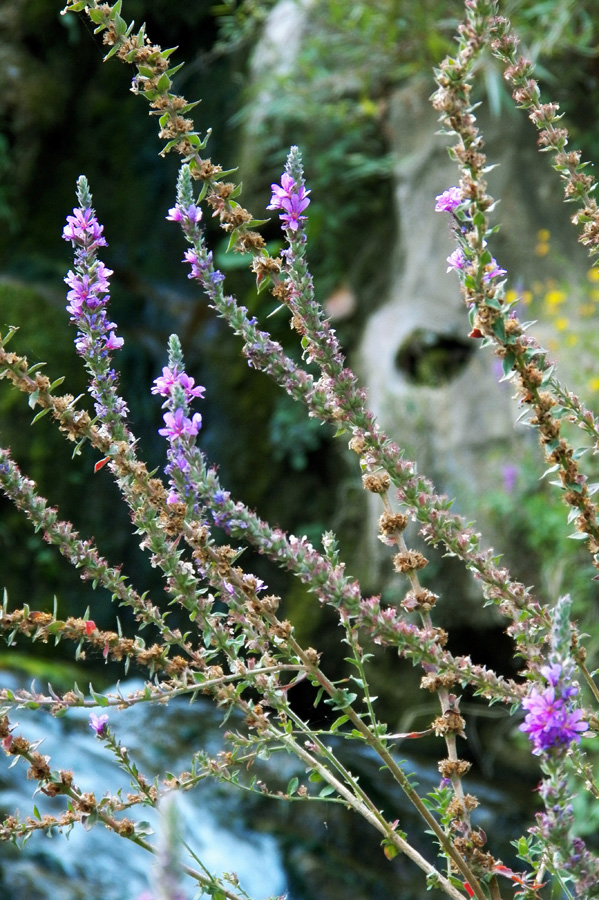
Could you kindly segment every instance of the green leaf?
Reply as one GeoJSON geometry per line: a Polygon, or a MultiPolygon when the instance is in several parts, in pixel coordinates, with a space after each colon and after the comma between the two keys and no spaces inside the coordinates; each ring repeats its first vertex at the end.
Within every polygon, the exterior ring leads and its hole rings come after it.
{"type": "Polygon", "coordinates": [[[228,170],[224,170],[218,173],[214,176],[214,180],[218,181],[238,171],[238,167],[235,167],[228,170]]]}
{"type": "Polygon", "coordinates": [[[178,144],[181,139],[177,138],[170,141],[162,148],[161,153],[164,154],[168,153],[176,144],[178,144]]]}
{"type": "Polygon", "coordinates": [[[109,703],[108,699],[104,696],[95,692],[90,682],[89,687],[90,694],[96,703],[101,707],[108,707],[109,703]]]}
{"type": "Polygon", "coordinates": [[[170,79],[171,79],[173,75],[177,73],[185,64],[186,63],[182,62],[181,63],[167,70],[164,74],[170,79]]]}
{"type": "Polygon", "coordinates": [[[577,460],[587,453],[590,448],[588,447],[582,447],[574,450],[572,455],[575,460],[577,460]]]}
{"type": "MultiPolygon", "coordinates": [[[[101,10],[97,9],[90,9],[88,12],[89,17],[93,23],[100,25],[104,22],[105,16],[101,10]]],[[[84,3],[82,4],[77,4],[78,10],[74,7],[70,7],[70,10],[79,11],[84,8],[86,4],[84,3]]]]}
{"type": "Polygon", "coordinates": [[[493,324],[492,329],[493,332],[501,342],[504,342],[506,338],[505,324],[503,318],[499,317],[493,324]]]}
{"type": "Polygon", "coordinates": [[[266,277],[262,279],[260,283],[257,287],[257,294],[260,294],[268,288],[272,284],[272,280],[270,276],[266,276],[266,277]]]}
{"type": "Polygon", "coordinates": [[[44,362],[38,362],[28,368],[27,373],[28,375],[32,375],[35,372],[39,370],[46,365],[48,365],[44,362]]]}
{"type": "Polygon", "coordinates": [[[160,77],[157,82],[156,87],[157,91],[161,93],[167,90],[170,86],[170,80],[168,75],[165,71],[160,77]]]}
{"type": "Polygon", "coordinates": [[[385,856],[389,860],[391,860],[397,856],[399,852],[398,848],[394,845],[385,840],[382,844],[385,856]]]}
{"type": "Polygon", "coordinates": [[[42,418],[46,415],[51,411],[51,407],[47,407],[43,409],[38,413],[37,413],[33,420],[32,419],[31,425],[34,425],[38,420],[42,418]]]}
{"type": "Polygon", "coordinates": [[[513,368],[515,360],[515,356],[512,352],[508,352],[505,356],[502,361],[502,365],[504,376],[504,378],[512,377],[513,373],[513,368]]]}
{"type": "Polygon", "coordinates": [[[338,690],[333,697],[327,699],[324,702],[336,709],[343,710],[352,704],[357,698],[357,694],[346,690],[338,690]]]}
{"type": "Polygon", "coordinates": [[[299,779],[296,777],[292,777],[289,782],[286,789],[286,794],[290,796],[296,793],[299,785],[299,779]]]}
{"type": "Polygon", "coordinates": [[[335,792],[334,786],[327,784],[320,791],[318,796],[322,798],[329,796],[335,792]]]}
{"type": "Polygon", "coordinates": [[[94,809],[89,815],[82,816],[80,821],[84,829],[88,831],[97,823],[98,819],[98,810],[94,809]]]}
{"type": "Polygon", "coordinates": [[[330,729],[331,732],[335,732],[344,724],[350,719],[347,715],[342,715],[335,720],[331,726],[330,729]]]}
{"type": "Polygon", "coordinates": [[[191,111],[193,108],[202,102],[201,100],[196,100],[198,101],[191,102],[183,106],[179,111],[180,115],[184,115],[191,111]]]}
{"type": "MultiPolygon", "coordinates": [[[[117,36],[121,37],[125,35],[127,30],[127,24],[125,20],[117,13],[114,17],[114,23],[115,29],[117,36]]],[[[113,12],[114,14],[114,7],[113,12]]]]}

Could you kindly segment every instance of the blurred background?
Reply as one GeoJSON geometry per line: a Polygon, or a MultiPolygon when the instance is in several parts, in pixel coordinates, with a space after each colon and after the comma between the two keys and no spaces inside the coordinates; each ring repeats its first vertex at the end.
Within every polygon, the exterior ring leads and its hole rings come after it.
{"type": "MultiPolygon", "coordinates": [[[[174,87],[190,101],[202,99],[193,116],[200,133],[212,128],[207,154],[245,184],[241,202],[261,219],[291,143],[301,147],[311,199],[308,222],[309,258],[317,290],[383,426],[443,491],[458,497],[456,508],[481,528],[515,574],[549,603],[568,589],[587,632],[597,627],[597,589],[583,547],[565,539],[570,531],[557,491],[539,479],[545,469],[535,442],[514,424],[518,415],[507,386],[498,386],[492,355],[470,339],[455,276],[445,276],[445,256],[454,248],[446,220],[433,212],[434,196],[457,181],[427,99],[435,88],[431,69],[452,51],[460,4],[441,0],[280,0],[172,3],[167,0],[125,0],[122,13],[163,47],[178,46],[173,62],[185,61],[174,87]]],[[[21,326],[11,348],[35,362],[45,361],[50,379],[66,375],[65,389],[76,395],[87,390],[66,309],[64,276],[72,264],[70,246],[60,238],[65,219],[75,204],[75,179],[86,174],[109,246],[101,256],[112,270],[111,313],[126,344],[115,360],[133,428],[150,469],[165,464],[160,404],[149,388],[165,363],[168,334],[181,335],[189,374],[206,387],[200,444],[218,467],[223,486],[271,521],[318,544],[324,529],[336,531],[350,573],[360,578],[365,593],[376,592],[393,602],[404,590],[374,532],[376,514],[360,487],[355,457],[260,374],[248,371],[237,339],[211,313],[180,262],[186,245],[166,214],[174,203],[178,158],[160,158],[156,124],[144,99],[129,92],[133,70],[114,59],[103,64],[104,49],[84,14],[61,16],[54,0],[3,0],[0,16],[0,324],[21,326]]],[[[546,157],[537,158],[534,129],[524,113],[515,111],[497,62],[483,59],[477,88],[490,162],[502,163],[489,181],[502,201],[494,217],[503,225],[491,250],[509,273],[508,289],[520,296],[523,318],[538,320],[539,334],[560,359],[572,389],[597,409],[599,398],[597,360],[599,275],[576,245],[558,180],[546,157]]],[[[96,456],[87,446],[73,464],[69,447],[45,417],[33,427],[26,399],[0,384],[0,439],[53,505],[114,564],[121,562],[134,585],[159,601],[162,582],[138,549],[127,513],[105,470],[93,475],[96,456]]],[[[523,40],[522,52],[536,62],[544,100],[559,101],[574,144],[593,162],[599,145],[599,15],[594,0],[515,0],[500,5],[523,40]]],[[[56,595],[61,616],[90,614],[99,627],[114,628],[116,611],[100,592],[94,593],[8,502],[0,498],[0,570],[10,605],[50,611],[56,595]]],[[[449,647],[512,676],[516,665],[501,622],[482,606],[480,594],[460,567],[427,549],[426,585],[442,595],[439,624],[452,627],[449,647]]],[[[317,633],[335,674],[344,671],[336,620],[299,585],[257,557],[247,562],[282,598],[301,640],[311,643],[317,633]]],[[[268,326],[293,357],[301,356],[284,311],[265,321],[278,303],[262,293],[258,299],[244,258],[225,254],[227,238],[212,221],[205,222],[218,267],[227,275],[229,290],[268,326]]],[[[412,669],[383,652],[372,672],[383,712],[403,731],[431,718],[412,669]],[[397,671],[409,702],[397,709],[397,671]]],[[[0,666],[64,686],[73,678],[72,648],[22,644],[0,650],[0,666]]],[[[474,725],[467,752],[489,780],[513,753],[514,722],[485,718],[472,700],[474,725]],[[488,733],[501,734],[492,752],[480,750],[488,733]]],[[[88,657],[89,674],[100,687],[120,678],[123,671],[88,657]]],[[[277,215],[261,230],[273,253],[282,244],[277,215]]],[[[126,611],[118,611],[124,630],[131,627],[126,611]]],[[[311,696],[297,698],[310,711],[311,696]]]]}

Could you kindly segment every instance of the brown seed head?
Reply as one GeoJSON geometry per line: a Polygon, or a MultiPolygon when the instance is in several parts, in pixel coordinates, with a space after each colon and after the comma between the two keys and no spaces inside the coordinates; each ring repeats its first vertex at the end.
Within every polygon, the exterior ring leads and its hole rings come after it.
{"type": "Polygon", "coordinates": [[[393,565],[395,570],[399,573],[406,573],[421,569],[427,565],[428,561],[420,552],[409,550],[404,552],[396,554],[393,558],[393,565]]]}
{"type": "Polygon", "coordinates": [[[368,473],[362,476],[363,487],[370,492],[380,494],[384,493],[389,489],[390,481],[389,475],[385,472],[381,472],[379,473],[368,473]]]}

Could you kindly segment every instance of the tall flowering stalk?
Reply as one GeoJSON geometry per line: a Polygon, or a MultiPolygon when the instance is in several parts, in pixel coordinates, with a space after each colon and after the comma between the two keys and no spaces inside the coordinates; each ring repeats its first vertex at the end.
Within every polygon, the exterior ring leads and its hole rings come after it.
{"type": "MultiPolygon", "coordinates": [[[[432,100],[447,134],[455,135],[455,143],[450,149],[451,156],[458,163],[462,177],[460,183],[459,226],[455,230],[458,247],[449,266],[459,272],[462,293],[469,312],[473,335],[495,346],[506,376],[512,378],[517,387],[519,399],[530,409],[529,424],[537,429],[547,460],[558,471],[564,501],[573,511],[577,531],[586,536],[594,566],[599,567],[599,534],[598,511],[588,487],[588,477],[580,471],[577,458],[580,454],[563,438],[561,418],[572,410],[580,422],[584,418],[556,379],[547,353],[518,320],[513,303],[505,300],[504,282],[497,281],[497,275],[505,272],[498,267],[487,246],[487,239],[494,233],[488,222],[488,212],[493,208],[493,198],[488,194],[485,174],[487,161],[483,149],[483,141],[470,100],[474,63],[498,32],[503,38],[493,41],[498,53],[507,53],[506,20],[496,18],[497,3],[490,0],[466,0],[466,21],[460,26],[459,51],[456,56],[446,59],[436,73],[438,88],[432,100]]],[[[569,160],[570,174],[565,176],[573,186],[568,196],[584,194],[590,186],[577,157],[569,160]]],[[[538,87],[528,78],[525,107],[531,106],[539,121],[538,87]]],[[[518,78],[530,75],[531,63],[520,62],[518,69],[518,78]]],[[[565,137],[554,135],[557,149],[562,152],[565,137]]],[[[593,426],[593,416],[584,423],[585,430],[593,426]]],[[[560,170],[566,159],[558,154],[560,170]]],[[[512,66],[507,77],[516,77],[512,66]]]]}
{"type": "Polygon", "coordinates": [[[111,365],[111,354],[123,346],[124,340],[115,334],[116,325],[109,320],[107,309],[109,298],[109,278],[113,273],[97,256],[98,249],[107,245],[103,232],[103,226],[99,224],[92,206],[92,199],[86,177],[81,175],[77,183],[77,196],[79,205],[67,219],[67,224],[63,231],[63,240],[70,241],[75,250],[74,271],[69,271],[65,279],[69,289],[67,310],[78,330],[75,346],[78,353],[83,359],[91,378],[89,390],[94,400],[96,414],[112,432],[117,440],[126,440],[127,430],[124,421],[128,411],[126,405],[116,392],[117,376],[111,365]]]}
{"type": "Polygon", "coordinates": [[[537,825],[530,831],[538,840],[536,865],[540,882],[546,870],[564,884],[572,883],[578,896],[591,898],[599,896],[599,858],[587,849],[584,841],[576,835],[576,825],[572,804],[572,790],[568,770],[568,757],[574,745],[580,742],[581,734],[588,730],[588,723],[583,721],[582,711],[574,706],[580,689],[575,680],[575,664],[571,654],[572,629],[570,621],[571,599],[566,595],[557,602],[553,611],[553,624],[550,641],[549,664],[540,670],[545,686],[535,685],[522,703],[527,715],[519,729],[527,733],[533,745],[533,754],[539,756],[544,777],[538,790],[546,809],[537,815],[537,825]]]}
{"type": "Polygon", "coordinates": [[[192,479],[190,458],[195,454],[194,442],[202,423],[202,415],[196,412],[189,416],[192,399],[203,398],[205,389],[195,385],[194,379],[184,372],[181,346],[177,337],[172,335],[169,344],[169,366],[163,368],[162,375],[155,379],[152,393],[158,394],[166,398],[162,406],[168,410],[163,414],[164,426],[158,433],[169,440],[169,463],[164,472],[170,476],[171,489],[167,499],[168,504],[186,503],[197,516],[199,507],[195,501],[197,486],[192,479]]]}

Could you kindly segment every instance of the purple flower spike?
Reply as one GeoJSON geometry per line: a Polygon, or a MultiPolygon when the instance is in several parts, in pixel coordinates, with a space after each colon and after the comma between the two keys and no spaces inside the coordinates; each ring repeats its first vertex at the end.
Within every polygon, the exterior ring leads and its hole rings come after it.
{"type": "Polygon", "coordinates": [[[91,711],[90,716],[89,727],[93,729],[96,733],[100,737],[104,736],[106,723],[107,723],[109,718],[107,714],[103,714],[99,716],[95,713],[91,711]]]}
{"type": "Polygon", "coordinates": [[[435,211],[442,212],[440,211],[454,212],[457,207],[463,202],[460,190],[458,187],[453,186],[446,190],[436,197],[435,211]]]}
{"type": "Polygon", "coordinates": [[[522,707],[528,711],[524,721],[518,728],[527,734],[534,745],[533,754],[538,755],[549,750],[566,747],[573,742],[579,743],[582,732],[586,731],[588,726],[582,719],[582,712],[578,709],[572,709],[570,699],[577,694],[577,687],[570,685],[561,690],[560,681],[564,678],[561,665],[555,664],[550,667],[544,667],[541,671],[550,684],[541,691],[535,686],[529,696],[522,701],[522,707]]]}
{"type": "Polygon", "coordinates": [[[301,184],[297,184],[290,174],[284,173],[281,178],[281,185],[271,184],[272,193],[271,201],[266,209],[280,209],[284,212],[279,216],[286,228],[296,232],[306,217],[301,215],[310,203],[308,196],[310,192],[301,184]]]}
{"type": "Polygon", "coordinates": [[[102,234],[103,226],[99,224],[91,205],[91,196],[85,177],[81,176],[78,182],[77,194],[81,205],[73,210],[73,215],[67,216],[67,224],[63,230],[63,238],[72,243],[74,248],[74,269],[68,272],[64,280],[69,288],[66,309],[77,328],[75,346],[78,354],[82,356],[91,379],[89,390],[94,399],[96,414],[104,417],[115,438],[126,439],[127,431],[123,421],[126,417],[126,406],[116,392],[117,376],[111,365],[111,354],[123,346],[124,340],[115,334],[116,325],[108,319],[107,310],[110,290],[109,279],[114,273],[97,256],[97,249],[108,245],[102,234]]]}
{"type": "Polygon", "coordinates": [[[103,226],[99,224],[92,210],[90,209],[80,209],[78,208],[73,210],[73,216],[67,216],[67,224],[63,230],[63,239],[69,240],[75,245],[80,245],[88,250],[107,245],[106,239],[102,236],[103,226]]]}

